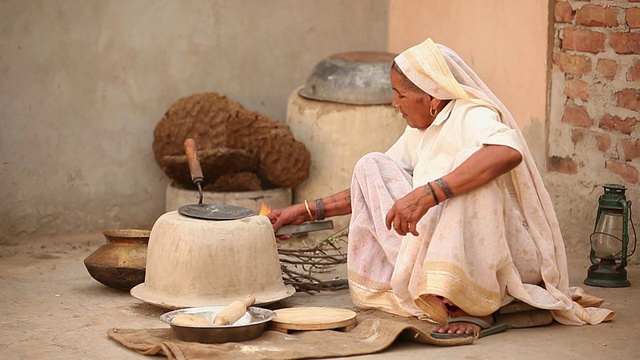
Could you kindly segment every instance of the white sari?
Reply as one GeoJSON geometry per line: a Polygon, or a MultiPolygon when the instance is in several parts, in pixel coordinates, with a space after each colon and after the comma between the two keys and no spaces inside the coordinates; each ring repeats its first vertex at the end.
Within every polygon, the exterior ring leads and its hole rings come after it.
{"type": "MultiPolygon", "coordinates": [[[[385,154],[370,154],[359,161],[355,168],[352,185],[352,213],[349,237],[348,275],[352,299],[357,306],[378,309],[399,315],[424,317],[442,322],[445,315],[433,295],[447,298],[470,315],[479,316],[489,315],[516,298],[537,308],[551,310],[554,319],[563,324],[594,324],[613,319],[615,313],[609,310],[583,306],[577,302],[586,299],[581,289],[569,287],[565,249],[551,200],[523,137],[510,113],[454,51],[428,40],[398,55],[396,62],[407,77],[424,91],[440,99],[460,99],[463,103],[480,105],[498,112],[500,121],[515,132],[524,160],[511,172],[475,190],[453,197],[430,209],[418,224],[419,236],[401,236],[385,227],[385,216],[395,201],[426,181],[435,180],[429,175],[407,173],[407,165],[385,154]],[[417,175],[421,183],[413,183],[417,175]]],[[[479,148],[475,144],[457,149],[441,176],[454,169],[479,148]]]]}

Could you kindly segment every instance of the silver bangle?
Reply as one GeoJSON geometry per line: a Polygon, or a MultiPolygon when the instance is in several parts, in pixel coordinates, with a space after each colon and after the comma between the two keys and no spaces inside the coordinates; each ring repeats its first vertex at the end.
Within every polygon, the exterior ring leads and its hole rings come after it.
{"type": "Polygon", "coordinates": [[[428,181],[427,186],[428,186],[432,196],[433,197],[436,204],[437,206],[440,202],[440,201],[437,196],[434,189],[433,188],[430,181],[429,183],[428,181]]]}
{"type": "Polygon", "coordinates": [[[317,199],[315,200],[316,210],[316,219],[319,220],[324,220],[325,217],[324,212],[324,208],[323,204],[322,199],[317,199]]]}
{"type": "Polygon", "coordinates": [[[447,184],[442,178],[439,178],[434,181],[441,187],[447,199],[454,197],[454,195],[451,191],[447,184]]]}

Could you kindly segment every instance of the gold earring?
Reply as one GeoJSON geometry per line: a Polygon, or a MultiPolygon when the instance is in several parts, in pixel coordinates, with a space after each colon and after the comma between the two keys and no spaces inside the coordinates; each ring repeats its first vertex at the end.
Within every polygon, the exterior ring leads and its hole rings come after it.
{"type": "Polygon", "coordinates": [[[435,116],[437,113],[437,109],[432,107],[431,107],[429,111],[429,112],[431,116],[435,116]]]}

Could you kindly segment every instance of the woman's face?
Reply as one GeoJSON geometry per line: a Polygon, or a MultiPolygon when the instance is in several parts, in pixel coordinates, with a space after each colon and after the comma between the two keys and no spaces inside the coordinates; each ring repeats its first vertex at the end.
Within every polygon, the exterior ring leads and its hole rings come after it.
{"type": "Polygon", "coordinates": [[[391,86],[394,91],[392,106],[398,109],[402,114],[409,127],[425,130],[434,121],[435,117],[430,115],[429,111],[431,106],[431,102],[432,98],[427,94],[414,87],[410,84],[408,79],[396,69],[392,68],[390,75],[391,86]]]}

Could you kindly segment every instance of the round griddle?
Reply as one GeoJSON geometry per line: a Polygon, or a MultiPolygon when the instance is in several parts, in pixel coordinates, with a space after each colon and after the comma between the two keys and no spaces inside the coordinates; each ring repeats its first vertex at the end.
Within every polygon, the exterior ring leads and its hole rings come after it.
{"type": "Polygon", "coordinates": [[[232,220],[239,219],[255,215],[255,211],[243,207],[225,204],[202,204],[203,196],[202,183],[204,179],[197,152],[197,147],[195,141],[189,138],[185,140],[184,145],[189,167],[191,173],[192,181],[197,185],[199,193],[199,200],[198,204],[186,205],[179,208],[178,212],[185,216],[207,220],[232,220]]]}
{"type": "Polygon", "coordinates": [[[183,206],[178,209],[178,212],[183,215],[195,218],[209,220],[233,220],[255,215],[254,211],[243,207],[225,204],[206,204],[198,203],[200,204],[187,205],[183,206]]]}

